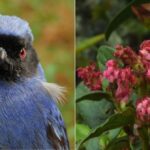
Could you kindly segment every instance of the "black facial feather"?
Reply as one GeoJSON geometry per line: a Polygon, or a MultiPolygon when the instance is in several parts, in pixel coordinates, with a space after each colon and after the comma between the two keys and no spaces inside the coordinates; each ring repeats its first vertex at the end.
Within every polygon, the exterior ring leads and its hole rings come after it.
{"type": "Polygon", "coordinates": [[[37,55],[34,49],[31,44],[24,39],[21,38],[13,35],[2,35],[1,33],[0,38],[0,47],[6,50],[7,56],[4,60],[0,60],[0,80],[13,81],[19,80],[19,79],[27,77],[30,77],[36,74],[37,67],[38,63],[38,60],[37,55]],[[20,59],[19,55],[22,48],[25,48],[27,54],[25,59],[23,60],[20,59]]]}

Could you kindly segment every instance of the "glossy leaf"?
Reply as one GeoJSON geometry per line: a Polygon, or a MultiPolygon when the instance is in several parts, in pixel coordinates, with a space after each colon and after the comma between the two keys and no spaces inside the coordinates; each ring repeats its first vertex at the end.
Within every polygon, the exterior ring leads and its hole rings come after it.
{"type": "Polygon", "coordinates": [[[87,100],[82,101],[79,103],[77,103],[77,112],[76,110],[77,114],[78,122],[86,124],[91,128],[94,128],[99,125],[105,122],[106,119],[111,116],[114,112],[114,106],[108,101],[104,99],[102,99],[99,101],[92,101],[87,99],[87,100]]]}
{"type": "Polygon", "coordinates": [[[107,41],[110,35],[119,25],[125,21],[130,17],[131,17],[133,13],[132,14],[131,7],[133,5],[145,3],[147,3],[150,1],[148,0],[132,0],[125,6],[126,7],[122,9],[112,20],[109,24],[107,28],[105,36],[107,41]]]}
{"type": "Polygon", "coordinates": [[[130,148],[129,144],[129,140],[127,136],[122,137],[118,138],[117,138],[113,140],[109,143],[105,149],[106,150],[116,150],[129,149],[130,148]]]}
{"type": "Polygon", "coordinates": [[[76,99],[78,99],[86,94],[90,92],[90,91],[83,83],[82,81],[77,87],[76,90],[76,99]]]}
{"type": "Polygon", "coordinates": [[[89,134],[90,130],[90,128],[86,125],[82,124],[78,124],[77,122],[76,127],[76,133],[77,137],[76,135],[76,141],[78,141],[84,138],[89,134]]]}
{"type": "Polygon", "coordinates": [[[92,138],[94,138],[100,136],[103,132],[108,130],[113,129],[124,126],[131,124],[135,123],[134,122],[134,112],[132,108],[129,108],[124,111],[125,112],[115,114],[113,115],[109,118],[102,124],[96,128],[83,140],[81,142],[78,148],[79,149],[81,145],[87,141],[88,140],[92,138]]]}
{"type": "Polygon", "coordinates": [[[106,62],[110,59],[113,59],[114,58],[113,54],[115,50],[114,48],[107,46],[101,46],[98,50],[97,59],[99,67],[101,71],[105,70],[106,66],[105,68],[106,64],[105,66],[106,62]]]}
{"type": "Polygon", "coordinates": [[[76,102],[80,102],[85,100],[98,101],[99,101],[105,98],[106,100],[111,101],[111,99],[110,94],[102,91],[93,91],[89,92],[84,95],[83,95],[76,100],[76,102]]]}
{"type": "Polygon", "coordinates": [[[86,150],[102,150],[99,144],[99,138],[92,138],[94,139],[90,139],[89,142],[88,140],[85,146],[86,150]]]}
{"type": "Polygon", "coordinates": [[[77,102],[76,109],[77,107],[77,114],[78,122],[83,123],[81,124],[86,124],[91,128],[93,128],[102,123],[112,114],[114,110],[114,106],[113,106],[112,102],[108,101],[108,98],[107,100],[103,98],[103,100],[100,96],[100,94],[97,95],[97,101],[95,97],[95,100],[87,99],[86,100],[84,96],[89,94],[91,91],[82,83],[77,86],[76,95],[76,100],[84,98],[84,100],[79,101],[81,102],[77,102]]]}
{"type": "Polygon", "coordinates": [[[106,92],[109,85],[109,81],[105,78],[103,78],[102,84],[102,88],[104,92],[106,92]]]}
{"type": "Polygon", "coordinates": [[[118,128],[114,129],[108,131],[108,136],[110,140],[114,139],[115,138],[119,135],[122,130],[121,128],[118,128]]]}

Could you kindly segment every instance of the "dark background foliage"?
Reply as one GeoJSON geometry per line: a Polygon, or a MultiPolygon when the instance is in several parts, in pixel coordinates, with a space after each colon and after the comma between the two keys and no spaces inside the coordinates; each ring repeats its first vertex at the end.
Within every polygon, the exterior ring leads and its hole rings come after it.
{"type": "MultiPolygon", "coordinates": [[[[88,38],[105,33],[110,22],[126,5],[131,0],[117,0],[113,1],[109,0],[77,0],[76,5],[76,14],[77,18],[76,22],[76,26],[77,32],[76,30],[77,40],[77,44],[78,46],[81,41],[83,41],[88,38]]],[[[150,33],[148,30],[148,28],[143,25],[143,22],[139,21],[137,17],[132,13],[128,18],[124,18],[125,21],[112,33],[108,41],[103,40],[103,41],[98,42],[90,48],[86,48],[84,52],[81,52],[79,55],[77,52],[77,67],[83,65],[88,64],[88,62],[95,59],[96,54],[96,50],[100,45],[104,44],[108,44],[114,47],[117,43],[118,44],[128,45],[132,47],[137,51],[139,47],[139,43],[145,39],[149,38],[150,33]]]]}

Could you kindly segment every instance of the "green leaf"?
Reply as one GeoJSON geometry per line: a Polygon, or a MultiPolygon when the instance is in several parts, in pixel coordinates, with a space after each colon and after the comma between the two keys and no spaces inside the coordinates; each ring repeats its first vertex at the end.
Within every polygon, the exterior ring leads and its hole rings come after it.
{"type": "Polygon", "coordinates": [[[138,4],[147,3],[150,1],[148,0],[132,0],[125,6],[126,7],[122,9],[111,21],[108,26],[106,30],[106,34],[105,35],[107,41],[110,35],[119,25],[130,17],[131,17],[132,14],[131,7],[133,4],[138,4]]]}
{"type": "Polygon", "coordinates": [[[102,82],[102,88],[105,93],[107,89],[108,85],[109,87],[109,82],[105,77],[102,82]]]}
{"type": "MultiPolygon", "coordinates": [[[[100,97],[100,95],[98,95],[98,99],[101,99],[102,100],[97,101],[97,100],[92,101],[94,100],[84,99],[83,101],[77,102],[77,107],[76,105],[77,111],[76,111],[77,113],[78,123],[86,124],[91,128],[95,127],[100,124],[104,122],[114,111],[114,107],[112,103],[112,102],[109,101],[105,99],[102,99],[100,97]]],[[[85,96],[87,94],[91,92],[86,86],[82,83],[78,85],[76,91],[76,99],[80,99],[80,98],[85,96]]]]}
{"type": "Polygon", "coordinates": [[[87,49],[88,48],[98,43],[99,42],[103,41],[105,39],[105,35],[103,34],[99,34],[101,35],[97,35],[93,37],[87,39],[83,41],[80,41],[79,45],[78,43],[77,46],[76,51],[79,52],[80,52],[87,49]]]}
{"type": "Polygon", "coordinates": [[[76,102],[80,102],[85,100],[98,101],[99,101],[105,98],[106,100],[111,101],[111,99],[110,94],[102,91],[93,91],[89,92],[84,95],[83,95],[76,100],[76,102]]]}
{"type": "Polygon", "coordinates": [[[100,145],[104,150],[106,146],[109,142],[109,138],[107,134],[102,134],[99,139],[100,139],[99,144],[100,142],[100,145]]]}
{"type": "Polygon", "coordinates": [[[77,87],[76,90],[76,99],[78,99],[86,94],[90,92],[90,91],[83,83],[82,81],[77,87]]]}
{"type": "MultiPolygon", "coordinates": [[[[81,150],[104,150],[100,147],[99,142],[99,138],[92,138],[94,139],[90,139],[89,142],[88,140],[85,146],[80,149],[81,150]]],[[[79,143],[79,141],[77,144],[77,148],[79,143]]]]}
{"type": "Polygon", "coordinates": [[[83,124],[87,124],[90,128],[94,128],[99,125],[103,123],[104,121],[114,113],[114,105],[110,102],[104,99],[103,99],[100,101],[93,101],[86,99],[88,100],[81,101],[79,104],[78,102],[76,107],[77,111],[77,117],[78,122],[82,123],[83,124]]]}
{"type": "Polygon", "coordinates": [[[78,148],[79,150],[81,146],[81,145],[87,141],[88,140],[92,138],[98,137],[99,136],[104,132],[108,130],[113,129],[124,126],[131,124],[135,123],[134,122],[134,110],[131,108],[129,108],[124,111],[125,112],[115,114],[113,115],[109,118],[102,124],[96,128],[92,131],[91,132],[86,138],[82,140],[78,148]]]}
{"type": "Polygon", "coordinates": [[[86,148],[86,150],[102,150],[100,147],[99,142],[99,138],[92,138],[94,139],[90,139],[89,142],[88,140],[85,146],[86,148]]]}
{"type": "Polygon", "coordinates": [[[109,143],[105,149],[106,150],[116,150],[129,149],[130,148],[129,141],[128,137],[126,136],[118,138],[117,138],[113,140],[109,143]]]}
{"type": "Polygon", "coordinates": [[[109,24],[106,30],[106,35],[105,33],[106,39],[107,41],[109,37],[112,32],[113,31],[124,21],[131,16],[132,12],[131,13],[131,8],[130,8],[132,4],[133,4],[135,0],[133,0],[128,4],[127,5],[127,6],[120,11],[112,20],[109,24]]]}
{"type": "Polygon", "coordinates": [[[111,140],[117,137],[120,133],[122,129],[120,128],[114,128],[116,129],[109,130],[107,134],[108,134],[109,139],[111,140]]]}
{"type": "Polygon", "coordinates": [[[114,59],[115,57],[114,58],[113,54],[115,50],[114,48],[107,46],[101,46],[98,50],[97,59],[100,70],[103,71],[105,70],[105,66],[106,62],[110,59],[114,59]]]}
{"type": "Polygon", "coordinates": [[[78,141],[84,138],[89,134],[90,130],[90,128],[86,125],[82,124],[78,124],[77,122],[76,127],[76,141],[78,141]]]}

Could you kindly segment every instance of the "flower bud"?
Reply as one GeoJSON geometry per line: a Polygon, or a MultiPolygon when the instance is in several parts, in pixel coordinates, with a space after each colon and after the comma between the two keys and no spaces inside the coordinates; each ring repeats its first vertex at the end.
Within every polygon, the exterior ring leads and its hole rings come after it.
{"type": "Polygon", "coordinates": [[[142,99],[137,101],[136,106],[136,111],[137,119],[144,123],[150,123],[150,97],[146,97],[142,99]]]}

